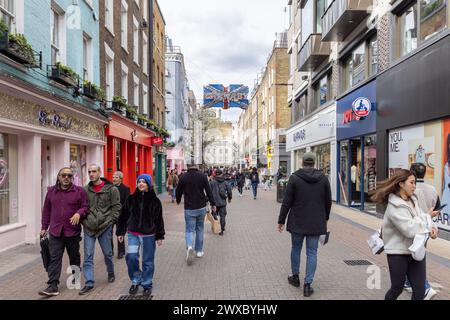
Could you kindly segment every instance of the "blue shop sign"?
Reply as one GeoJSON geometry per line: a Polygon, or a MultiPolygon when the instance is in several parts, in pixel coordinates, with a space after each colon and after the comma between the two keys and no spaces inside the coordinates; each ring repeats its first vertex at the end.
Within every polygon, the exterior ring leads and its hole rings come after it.
{"type": "Polygon", "coordinates": [[[336,137],[338,141],[350,138],[374,133],[376,130],[376,81],[374,80],[337,101],[336,137]]]}

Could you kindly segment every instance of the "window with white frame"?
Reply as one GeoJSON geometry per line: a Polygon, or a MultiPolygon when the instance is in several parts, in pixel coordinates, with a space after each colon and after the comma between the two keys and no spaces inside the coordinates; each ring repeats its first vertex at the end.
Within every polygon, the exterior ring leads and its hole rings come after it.
{"type": "Polygon", "coordinates": [[[114,6],[113,0],[106,0],[105,3],[105,25],[108,30],[112,33],[114,32],[113,23],[114,16],[113,12],[114,6]]]}
{"type": "Polygon", "coordinates": [[[135,75],[134,74],[134,78],[133,95],[133,102],[134,106],[139,107],[139,78],[135,75]]]}
{"type": "Polygon", "coordinates": [[[88,35],[84,34],[83,37],[83,79],[85,80],[92,81],[93,60],[92,45],[92,40],[88,35]]]}
{"type": "Polygon", "coordinates": [[[126,50],[128,50],[128,6],[126,1],[122,0],[121,9],[121,43],[122,47],[126,50]]]}
{"type": "Polygon", "coordinates": [[[63,38],[62,33],[63,16],[58,12],[52,8],[51,15],[51,62],[54,66],[56,63],[61,61],[61,50],[63,46],[62,39],[63,38]]]}
{"type": "Polygon", "coordinates": [[[128,101],[128,67],[122,62],[121,81],[121,93],[123,98],[128,101]]]}
{"type": "Polygon", "coordinates": [[[106,100],[111,102],[114,95],[114,53],[110,47],[105,43],[105,53],[106,72],[105,76],[106,82],[106,100]]]}
{"type": "Polygon", "coordinates": [[[148,88],[144,83],[143,85],[143,113],[149,115],[148,97],[148,88]]]}
{"type": "Polygon", "coordinates": [[[9,30],[14,33],[16,31],[15,20],[15,0],[0,0],[0,19],[7,25],[9,30]]]}
{"type": "Polygon", "coordinates": [[[139,64],[139,24],[136,18],[134,16],[133,19],[133,59],[135,63],[139,64]]]}
{"type": "Polygon", "coordinates": [[[148,56],[149,52],[148,45],[148,37],[146,36],[144,32],[143,33],[143,70],[144,74],[148,74],[148,56]]]}

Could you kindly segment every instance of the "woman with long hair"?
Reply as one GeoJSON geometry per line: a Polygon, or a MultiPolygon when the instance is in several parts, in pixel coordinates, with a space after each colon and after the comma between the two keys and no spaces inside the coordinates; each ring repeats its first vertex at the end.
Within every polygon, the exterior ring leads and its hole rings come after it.
{"type": "Polygon", "coordinates": [[[393,176],[386,180],[380,182],[376,190],[370,193],[371,198],[374,202],[387,205],[384,217],[382,231],[382,236],[384,243],[384,247],[387,257],[391,282],[391,287],[385,296],[385,300],[396,300],[402,292],[406,277],[407,276],[410,282],[413,291],[412,300],[423,300],[425,295],[426,265],[426,258],[420,261],[414,260],[409,248],[413,243],[415,236],[422,233],[431,233],[432,238],[436,236],[435,232],[432,228],[433,224],[431,218],[433,218],[440,212],[434,211],[432,207],[427,214],[420,210],[418,203],[417,198],[414,194],[416,187],[416,178],[413,172],[403,169],[397,171],[393,176]]]}

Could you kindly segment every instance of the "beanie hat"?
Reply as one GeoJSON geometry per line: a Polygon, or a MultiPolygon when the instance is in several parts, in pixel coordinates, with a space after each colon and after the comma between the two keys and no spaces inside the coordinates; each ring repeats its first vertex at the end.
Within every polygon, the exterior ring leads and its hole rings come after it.
{"type": "Polygon", "coordinates": [[[137,178],[137,182],[139,182],[139,180],[144,180],[146,182],[149,187],[152,187],[152,177],[150,175],[146,174],[142,174],[137,178]]]}

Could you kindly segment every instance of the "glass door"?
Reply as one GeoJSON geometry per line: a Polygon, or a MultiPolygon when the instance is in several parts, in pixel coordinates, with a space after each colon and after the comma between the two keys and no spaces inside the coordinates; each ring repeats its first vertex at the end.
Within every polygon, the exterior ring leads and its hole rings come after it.
{"type": "Polygon", "coordinates": [[[349,205],[348,188],[348,168],[349,158],[348,160],[349,152],[349,141],[345,140],[340,142],[340,169],[338,174],[338,178],[340,187],[340,204],[347,206],[349,205]]]}
{"type": "Polygon", "coordinates": [[[350,179],[349,184],[350,188],[349,192],[350,196],[349,199],[351,207],[361,207],[361,193],[363,189],[361,178],[361,171],[362,167],[361,158],[361,138],[356,139],[351,139],[349,149],[350,147],[350,157],[349,161],[350,169],[350,179]]]}

